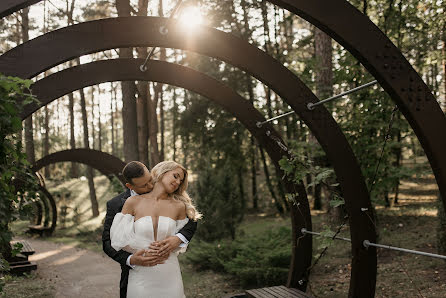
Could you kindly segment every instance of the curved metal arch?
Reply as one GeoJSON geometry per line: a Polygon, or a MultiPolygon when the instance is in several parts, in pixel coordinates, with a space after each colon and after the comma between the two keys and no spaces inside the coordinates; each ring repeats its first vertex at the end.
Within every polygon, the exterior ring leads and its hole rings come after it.
{"type": "MultiPolygon", "coordinates": [[[[39,187],[39,191],[43,193],[45,195],[49,202],[51,206],[51,215],[52,213],[51,221],[51,225],[49,231],[50,235],[53,233],[56,227],[57,223],[57,208],[55,200],[48,190],[43,186],[41,184],[39,187]]],[[[41,198],[42,201],[45,199],[41,198]]]]}
{"type": "MultiPolygon", "coordinates": [[[[58,98],[81,88],[109,81],[125,81],[129,80],[154,81],[177,86],[193,91],[212,100],[234,115],[256,138],[263,146],[280,172],[279,161],[286,153],[277,143],[267,136],[265,132],[269,130],[273,138],[285,144],[279,135],[270,124],[259,130],[256,126],[257,121],[265,121],[264,117],[246,100],[227,86],[204,74],[190,68],[170,63],[159,61],[150,61],[148,66],[151,70],[143,73],[139,71],[139,65],[145,61],[142,59],[114,59],[94,62],[73,67],[56,73],[36,82],[32,87],[33,92],[41,102],[40,106],[34,104],[27,106],[25,117],[58,98]],[[57,90],[50,87],[57,84],[57,90]]],[[[304,185],[294,185],[284,180],[288,193],[299,191],[298,201],[301,207],[299,211],[296,206],[291,206],[292,229],[293,233],[292,257],[289,275],[289,280],[300,279],[306,274],[306,269],[311,265],[312,253],[312,238],[302,239],[297,246],[298,234],[303,226],[311,228],[311,216],[304,185]]],[[[45,166],[41,162],[40,167],[45,166]]]]}
{"type": "MultiPolygon", "coordinates": [[[[115,175],[124,186],[125,182],[122,176],[121,172],[125,165],[123,161],[116,157],[107,153],[101,151],[83,148],[73,149],[59,151],[48,155],[37,161],[33,166],[33,171],[37,171],[44,167],[57,162],[76,162],[85,164],[96,169],[106,176],[115,175]]],[[[38,99],[41,93],[36,93],[38,99]]],[[[50,87],[47,91],[52,91],[50,87]]]]}
{"type": "MultiPolygon", "coordinates": [[[[429,89],[401,53],[383,33],[365,16],[345,0],[326,1],[322,0],[309,1],[299,0],[268,0],[271,2],[291,11],[315,25],[335,39],[355,56],[376,78],[397,103],[399,107],[417,135],[429,159],[442,195],[444,207],[446,204],[446,157],[441,154],[441,150],[446,147],[446,140],[443,134],[446,124],[445,118],[429,89]]],[[[31,4],[39,0],[8,0],[11,2],[31,4]]],[[[349,295],[360,294],[351,291],[349,295]]],[[[4,10],[0,6],[0,13],[4,10]]]]}
{"type": "Polygon", "coordinates": [[[42,0],[1,0],[0,3],[0,18],[2,18],[11,14],[19,10],[24,8],[41,1],[42,0]]]}
{"type": "MultiPolygon", "coordinates": [[[[334,168],[343,192],[349,217],[352,241],[352,273],[360,280],[367,280],[374,285],[376,278],[376,249],[366,249],[362,244],[364,240],[369,239],[374,242],[376,238],[371,205],[366,186],[356,159],[345,137],[335,121],[324,107],[320,107],[314,111],[308,111],[306,105],[310,102],[317,102],[317,98],[306,85],[284,66],[261,50],[234,36],[211,28],[201,27],[193,34],[185,31],[174,22],[169,23],[167,35],[163,35],[159,30],[169,19],[152,17],[125,17],[106,19],[78,24],[51,32],[23,44],[0,56],[0,71],[12,75],[28,78],[72,58],[106,49],[141,46],[151,46],[177,48],[196,52],[226,61],[245,70],[269,86],[287,102],[305,122],[314,134],[325,151],[334,168]],[[40,59],[32,59],[36,56],[40,59]]],[[[295,279],[291,284],[298,285],[299,280],[295,279]]]]}
{"type": "Polygon", "coordinates": [[[375,78],[396,103],[416,134],[429,160],[443,198],[443,204],[446,208],[446,156],[444,152],[446,148],[446,118],[438,103],[426,84],[400,51],[382,31],[366,16],[347,1],[343,0],[314,0],[310,1],[302,0],[269,0],[269,1],[302,17],[332,37],[356,57],[375,78]]]}
{"type": "MultiPolygon", "coordinates": [[[[446,157],[442,152],[446,146],[446,139],[443,132],[446,128],[446,120],[442,111],[429,89],[418,74],[398,49],[380,29],[368,18],[347,1],[343,0],[335,0],[331,1],[319,0],[310,1],[302,0],[267,0],[270,2],[290,11],[311,23],[332,37],[356,57],[380,83],[383,88],[389,93],[413,128],[425,151],[430,162],[443,198],[443,203],[446,209],[446,157]]],[[[0,18],[39,1],[41,0],[4,0],[0,5],[0,18]]]]}

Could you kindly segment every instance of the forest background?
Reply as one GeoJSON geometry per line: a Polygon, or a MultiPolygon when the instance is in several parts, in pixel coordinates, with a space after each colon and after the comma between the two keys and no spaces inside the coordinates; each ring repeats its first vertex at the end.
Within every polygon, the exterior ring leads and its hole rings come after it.
{"type": "MultiPolygon", "coordinates": [[[[22,138],[28,161],[32,164],[37,160],[56,151],[77,148],[90,148],[109,153],[125,161],[140,160],[150,168],[161,160],[175,160],[190,170],[190,193],[204,217],[197,234],[197,248],[188,260],[201,268],[230,273],[236,276],[246,285],[261,285],[281,282],[288,271],[289,257],[286,228],[272,229],[269,242],[260,236],[257,240],[265,245],[277,245],[283,242],[282,248],[270,254],[262,251],[260,256],[265,266],[250,272],[245,270],[249,248],[242,240],[246,235],[240,232],[240,226],[257,216],[276,217],[287,220],[290,201],[281,183],[282,177],[254,138],[233,116],[209,100],[187,90],[152,82],[110,82],[83,89],[61,98],[42,108],[24,121],[22,138]],[[229,254],[215,258],[222,250],[229,254]]],[[[375,80],[351,54],[325,34],[304,20],[265,1],[255,0],[232,0],[218,1],[196,0],[183,3],[199,7],[198,11],[185,11],[184,24],[195,30],[189,23],[199,20],[204,24],[235,35],[260,48],[279,61],[302,79],[321,100],[375,80]]],[[[325,105],[341,127],[357,157],[369,188],[373,184],[372,200],[375,206],[392,207],[399,202],[401,180],[432,174],[416,136],[400,112],[396,111],[377,177],[374,176],[395,104],[379,86],[374,86],[325,105]]],[[[446,34],[445,1],[353,0],[349,2],[369,17],[397,46],[430,88],[444,111],[446,107],[446,34]]],[[[176,2],[169,0],[110,1],[62,0],[46,0],[0,20],[0,54],[30,39],[65,26],[96,19],[120,16],[169,16],[176,2]]],[[[274,121],[274,126],[294,149],[294,154],[308,167],[300,173],[307,187],[313,212],[326,215],[327,223],[321,226],[324,230],[335,230],[343,218],[342,198],[327,185],[336,185],[336,178],[316,140],[299,117],[294,114],[274,121]]],[[[273,90],[240,69],[216,59],[181,50],[159,48],[152,59],[169,61],[196,69],[223,82],[245,98],[268,119],[292,110],[273,90]]],[[[76,194],[60,184],[87,179],[89,191],[88,213],[71,212],[73,225],[96,218],[103,219],[105,204],[97,195],[98,183],[100,174],[91,168],[74,163],[60,163],[45,168],[42,173],[59,199],[58,205],[73,208],[76,194]]],[[[99,60],[129,57],[146,58],[151,48],[111,49],[88,55],[59,65],[37,76],[35,80],[72,66],[99,60]]],[[[446,238],[439,229],[436,246],[439,252],[446,253],[446,238]]],[[[118,182],[108,184],[110,197],[121,189],[118,182]]],[[[437,216],[444,225],[444,212],[440,209],[437,216]]]]}

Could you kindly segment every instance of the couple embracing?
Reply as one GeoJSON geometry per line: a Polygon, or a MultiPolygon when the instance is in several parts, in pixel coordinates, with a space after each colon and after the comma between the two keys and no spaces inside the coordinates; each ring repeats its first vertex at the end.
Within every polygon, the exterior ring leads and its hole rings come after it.
{"type": "Polygon", "coordinates": [[[120,297],[157,297],[180,298],[184,297],[183,284],[177,254],[185,251],[189,242],[196,231],[197,221],[201,216],[194,206],[186,191],[188,174],[186,169],[174,161],[163,161],[156,165],[150,173],[144,164],[134,161],[124,166],[123,174],[128,190],[107,202],[107,210],[102,238],[104,252],[113,259],[121,264],[120,297]]]}

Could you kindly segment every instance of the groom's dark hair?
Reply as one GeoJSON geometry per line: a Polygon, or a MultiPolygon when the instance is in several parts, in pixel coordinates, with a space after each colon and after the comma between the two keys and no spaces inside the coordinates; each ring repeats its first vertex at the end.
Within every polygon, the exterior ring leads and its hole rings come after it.
{"type": "Polygon", "coordinates": [[[128,163],[127,163],[122,172],[122,174],[124,178],[127,183],[133,184],[132,178],[138,178],[143,176],[146,168],[144,164],[138,161],[132,161],[128,163]]]}

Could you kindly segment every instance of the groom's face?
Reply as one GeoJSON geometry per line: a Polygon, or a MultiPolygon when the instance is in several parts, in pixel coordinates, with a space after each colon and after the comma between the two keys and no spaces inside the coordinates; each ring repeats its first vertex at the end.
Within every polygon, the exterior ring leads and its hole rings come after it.
{"type": "Polygon", "coordinates": [[[127,187],[133,190],[137,193],[142,194],[150,192],[153,188],[153,186],[152,177],[150,173],[146,168],[143,176],[137,178],[133,178],[131,184],[127,183],[127,187]]]}

